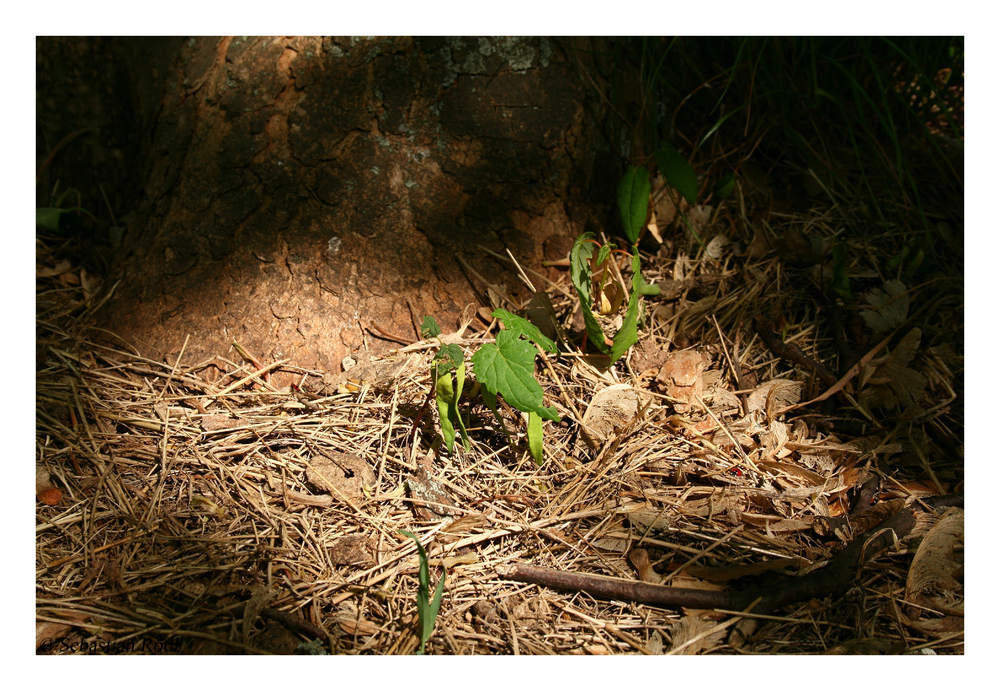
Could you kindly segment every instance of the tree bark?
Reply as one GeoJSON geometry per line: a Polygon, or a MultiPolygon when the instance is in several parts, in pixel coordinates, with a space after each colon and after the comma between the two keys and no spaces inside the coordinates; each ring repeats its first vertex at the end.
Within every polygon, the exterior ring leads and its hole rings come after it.
{"type": "MultiPolygon", "coordinates": [[[[266,364],[285,357],[298,366],[336,372],[345,356],[399,346],[371,335],[380,331],[417,340],[416,324],[429,313],[445,326],[456,324],[467,303],[482,303],[488,279],[519,300],[529,295],[510,266],[487,254],[511,252],[524,266],[546,274],[542,261],[565,258],[575,236],[586,229],[601,229],[614,198],[614,183],[627,161],[608,116],[602,76],[611,72],[602,41],[534,38],[201,38],[183,39],[38,39],[39,159],[67,131],[91,121],[106,162],[89,168],[91,182],[113,192],[120,230],[106,242],[115,251],[106,272],[107,285],[120,281],[111,299],[98,314],[100,325],[120,335],[147,356],[173,362],[188,337],[183,362],[190,365],[220,354],[238,360],[234,340],[266,364]],[[55,112],[74,92],[88,95],[67,118],[55,112]],[[462,256],[478,275],[468,275],[456,256],[462,256]]],[[[58,156],[41,187],[61,175],[87,181],[71,163],[93,160],[80,140],[58,156]]]]}

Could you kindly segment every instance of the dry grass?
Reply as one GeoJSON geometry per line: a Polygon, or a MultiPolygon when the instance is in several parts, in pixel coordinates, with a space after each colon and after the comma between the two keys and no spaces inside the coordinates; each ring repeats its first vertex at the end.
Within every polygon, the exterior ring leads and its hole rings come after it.
{"type": "MultiPolygon", "coordinates": [[[[794,573],[817,567],[843,544],[813,532],[815,519],[842,514],[866,473],[881,473],[886,488],[905,498],[942,479],[931,461],[915,473],[893,471],[902,435],[931,426],[955,429],[944,391],[957,375],[941,357],[922,360],[932,394],[945,403],[925,419],[904,427],[869,423],[857,381],[835,415],[869,428],[865,438],[842,438],[831,410],[810,406],[781,415],[773,395],[758,410],[747,411],[754,388],[778,378],[802,382],[801,401],[824,391],[811,372],[778,359],[755,333],[751,317],[778,303],[801,319],[784,324],[785,340],[820,362],[836,360],[809,305],[772,252],[753,259],[728,253],[715,260],[674,246],[644,260],[648,279],[670,289],[647,303],[650,318],[637,347],[611,371],[601,373],[568,347],[538,367],[548,405],[557,406],[564,422],[545,426],[545,464],[533,464],[520,437],[524,424],[508,415],[513,448],[482,404],[465,403],[473,448],[450,455],[436,449],[433,413],[409,433],[430,384],[431,343],[419,344],[375,363],[357,385],[283,362],[269,367],[298,375],[299,390],[278,391],[235,351],[207,363],[153,362],[87,327],[98,296],[86,293],[76,270],[38,280],[37,465],[63,493],[58,505],[37,504],[36,555],[38,638],[51,641],[43,650],[150,651],[203,653],[290,652],[310,638],[329,653],[406,654],[416,650],[416,547],[398,531],[411,530],[428,546],[433,583],[445,566],[445,593],[428,654],[569,654],[758,652],[779,653],[821,652],[859,638],[909,651],[963,652],[963,632],[926,633],[906,624],[904,594],[911,544],[867,563],[846,595],[807,601],[764,616],[730,612],[684,612],[563,592],[504,579],[497,572],[515,563],[638,580],[633,561],[641,547],[651,556],[654,577],[682,587],[723,588],[733,569],[766,562],[794,573]],[[597,391],[623,381],[648,394],[647,406],[593,449],[579,435],[579,420],[597,391]],[[665,353],[694,346],[708,365],[700,398],[683,402],[655,377],[665,353]],[[311,473],[339,453],[364,462],[322,487],[311,473]],[[385,362],[409,364],[397,373],[385,362]]],[[[549,290],[560,318],[569,324],[573,308],[567,281],[549,290]]],[[[467,354],[491,335],[485,328],[462,335],[467,354]]],[[[54,262],[40,245],[39,265],[54,262]]],[[[812,218],[814,235],[828,230],[812,218]]]]}

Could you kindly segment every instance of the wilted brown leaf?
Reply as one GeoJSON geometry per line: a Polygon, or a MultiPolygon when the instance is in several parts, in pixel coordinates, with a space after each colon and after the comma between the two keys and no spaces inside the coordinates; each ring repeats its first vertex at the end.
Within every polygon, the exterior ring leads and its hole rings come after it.
{"type": "Polygon", "coordinates": [[[581,431],[584,438],[592,448],[596,448],[626,428],[638,414],[644,398],[649,398],[628,384],[615,384],[599,391],[594,395],[583,416],[581,431]]]}
{"type": "Polygon", "coordinates": [[[708,364],[706,358],[696,351],[692,350],[674,352],[670,354],[657,375],[656,379],[666,386],[667,395],[682,402],[674,406],[680,413],[690,409],[692,403],[702,396],[704,389],[702,375],[708,364]]]}
{"type": "Polygon", "coordinates": [[[758,386],[747,398],[747,412],[768,410],[775,411],[798,402],[801,398],[803,383],[787,379],[777,378],[766,382],[758,386]]]}
{"type": "Polygon", "coordinates": [[[964,510],[950,507],[926,535],[915,553],[907,576],[906,587],[906,601],[913,604],[909,611],[911,625],[923,631],[939,633],[964,629],[964,510]]]}

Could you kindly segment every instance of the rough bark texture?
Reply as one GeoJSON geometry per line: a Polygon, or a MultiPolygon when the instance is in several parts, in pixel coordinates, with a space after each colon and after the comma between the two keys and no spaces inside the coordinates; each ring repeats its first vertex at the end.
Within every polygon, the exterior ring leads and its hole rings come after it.
{"type": "Polygon", "coordinates": [[[483,277],[518,297],[526,294],[510,266],[492,259],[481,247],[503,254],[507,248],[526,266],[544,272],[542,260],[565,258],[572,241],[613,199],[613,182],[626,161],[602,144],[603,98],[591,80],[599,77],[591,42],[525,38],[395,38],[380,39],[330,38],[39,39],[39,158],[66,131],[93,122],[102,151],[118,152],[103,167],[78,150],[52,169],[68,176],[72,160],[90,164],[90,176],[117,195],[111,205],[131,211],[107,278],[122,280],[99,320],[148,356],[173,361],[189,335],[183,361],[189,365],[230,351],[234,339],[264,361],[287,357],[296,365],[338,372],[343,357],[370,348],[374,353],[394,345],[366,335],[367,326],[416,340],[415,326],[425,314],[434,314],[445,328],[456,323],[465,305],[481,302],[484,285],[455,259],[460,254],[483,277]],[[52,111],[82,87],[89,96],[73,117],[55,118],[52,111]],[[86,65],[107,66],[112,81],[86,74],[86,65]],[[82,74],[47,66],[75,58],[82,74]]]}

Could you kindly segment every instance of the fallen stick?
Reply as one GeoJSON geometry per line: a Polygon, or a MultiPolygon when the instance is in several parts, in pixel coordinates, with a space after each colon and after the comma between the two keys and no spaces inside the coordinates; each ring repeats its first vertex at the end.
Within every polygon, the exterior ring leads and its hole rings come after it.
{"type": "MultiPolygon", "coordinates": [[[[563,571],[520,564],[498,568],[497,575],[517,581],[537,584],[564,591],[585,592],[597,598],[636,602],[670,608],[745,610],[759,599],[753,611],[759,613],[767,612],[792,603],[819,597],[839,595],[849,589],[855,581],[860,568],[865,562],[909,535],[916,522],[917,508],[911,506],[901,508],[876,526],[856,537],[823,567],[805,575],[793,576],[769,574],[739,589],[728,591],[713,591],[685,588],[675,588],[614,577],[563,571]]],[[[928,499],[923,502],[936,507],[964,505],[963,495],[947,495],[928,499]]]]}

